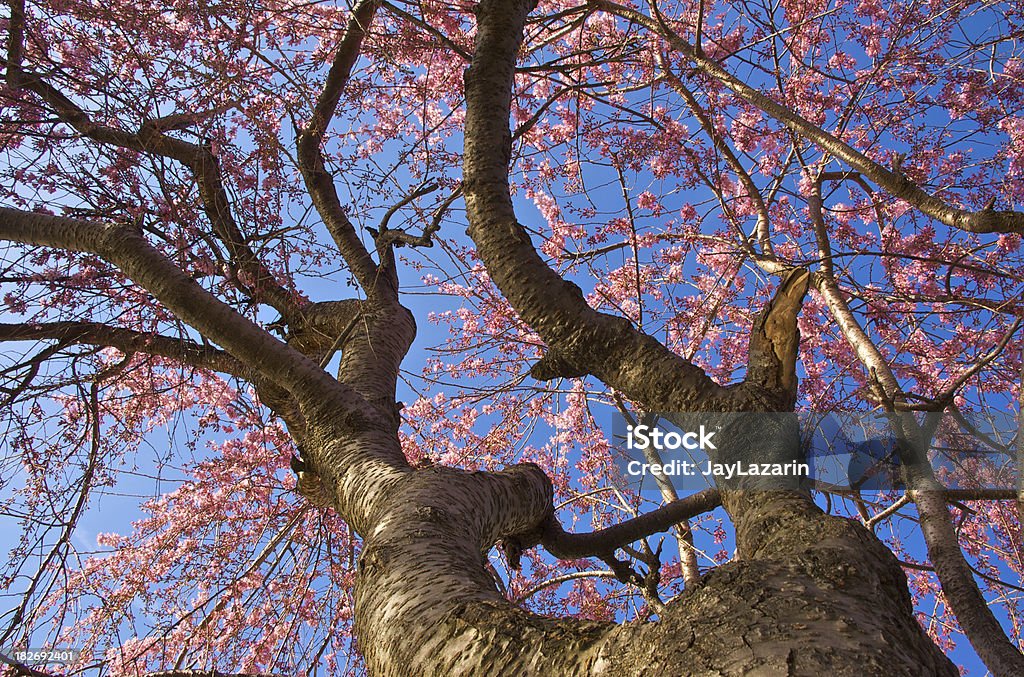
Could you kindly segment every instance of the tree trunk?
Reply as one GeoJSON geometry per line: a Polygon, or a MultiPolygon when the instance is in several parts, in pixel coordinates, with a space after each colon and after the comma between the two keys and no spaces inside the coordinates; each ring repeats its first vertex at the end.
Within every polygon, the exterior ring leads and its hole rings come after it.
{"type": "Polygon", "coordinates": [[[905,577],[892,554],[858,523],[824,514],[804,495],[779,492],[728,492],[723,502],[737,525],[738,559],[713,570],[671,604],[658,622],[609,623],[540,617],[515,606],[502,597],[484,566],[484,549],[500,536],[526,531],[542,521],[550,508],[550,484],[534,466],[521,466],[501,473],[469,473],[443,468],[428,468],[409,474],[366,538],[359,569],[356,600],[357,638],[372,674],[489,675],[493,674],[726,675],[777,674],[810,675],[957,675],[957,669],[925,635],[914,618],[905,577]]]}

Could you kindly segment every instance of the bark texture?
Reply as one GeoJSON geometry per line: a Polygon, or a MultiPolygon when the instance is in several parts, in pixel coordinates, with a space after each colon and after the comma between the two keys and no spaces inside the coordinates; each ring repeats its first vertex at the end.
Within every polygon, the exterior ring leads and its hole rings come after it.
{"type": "Polygon", "coordinates": [[[858,523],[822,514],[804,495],[784,493],[731,493],[726,507],[743,518],[737,521],[738,560],[710,572],[669,606],[660,621],[616,624],[539,617],[514,606],[501,595],[484,566],[484,550],[501,535],[529,529],[550,510],[550,488],[540,469],[524,466],[501,473],[468,473],[442,468],[423,469],[407,476],[366,540],[359,568],[356,615],[360,646],[374,675],[446,675],[534,674],[539,675],[779,675],[957,675],[956,669],[926,637],[915,620],[904,574],[892,554],[858,523]]]}

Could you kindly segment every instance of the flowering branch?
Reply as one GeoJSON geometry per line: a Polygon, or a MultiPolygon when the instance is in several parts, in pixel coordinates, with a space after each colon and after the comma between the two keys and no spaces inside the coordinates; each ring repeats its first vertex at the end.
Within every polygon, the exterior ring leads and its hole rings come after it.
{"type": "Polygon", "coordinates": [[[896,167],[889,169],[874,161],[842,140],[809,121],[790,108],[778,103],[726,70],[715,60],[671,30],[665,22],[656,20],[634,9],[606,0],[588,0],[591,5],[644,27],[667,41],[670,46],[701,72],[719,81],[743,100],[757,107],[794,132],[818,145],[821,149],[842,160],[897,198],[902,199],[918,208],[921,212],[948,226],[975,233],[1013,233],[1024,234],[1024,213],[1007,210],[995,210],[990,206],[978,211],[960,209],[928,193],[908,178],[896,167]]]}

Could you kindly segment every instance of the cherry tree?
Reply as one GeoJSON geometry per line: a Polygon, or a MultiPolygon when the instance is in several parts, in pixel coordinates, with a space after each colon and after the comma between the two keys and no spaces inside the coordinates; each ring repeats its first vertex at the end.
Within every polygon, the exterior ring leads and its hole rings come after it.
{"type": "MultiPolygon", "coordinates": [[[[3,291],[3,516],[21,532],[4,569],[0,646],[77,646],[83,653],[69,666],[31,665],[4,655],[10,675],[525,674],[959,674],[947,653],[966,641],[994,675],[1021,675],[1021,493],[994,485],[991,467],[969,468],[978,488],[952,488],[949,477],[903,458],[902,483],[886,491],[767,491],[744,481],[685,495],[663,482],[655,499],[616,486],[603,419],[613,412],[633,421],[661,412],[877,411],[893,417],[909,447],[932,438],[939,413],[1009,459],[1021,445],[972,430],[965,411],[1020,411],[1024,168],[1024,6],[973,2],[652,2],[487,0],[478,4],[361,0],[353,6],[300,2],[109,3],[9,1],[1,92],[3,291]],[[83,540],[79,525],[121,492],[141,498],[132,528],[83,540]]],[[[756,461],[791,461],[800,449],[759,429],[724,444],[721,461],[754,448],[756,461]]]]}

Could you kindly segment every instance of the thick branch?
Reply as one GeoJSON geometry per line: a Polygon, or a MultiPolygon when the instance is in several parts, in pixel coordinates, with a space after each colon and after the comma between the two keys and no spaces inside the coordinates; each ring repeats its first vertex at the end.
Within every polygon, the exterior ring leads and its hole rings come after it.
{"type": "MultiPolygon", "coordinates": [[[[391,487],[409,468],[397,440],[393,400],[388,411],[366,400],[357,388],[331,378],[318,364],[273,336],[209,293],[152,247],[139,232],[123,225],[100,225],[79,220],[0,208],[0,240],[95,253],[113,264],[180,318],[245,364],[252,365],[260,377],[286,390],[295,400],[302,418],[301,427],[313,451],[311,459],[320,478],[337,498],[336,506],[340,515],[357,530],[366,530],[379,502],[387,497],[391,487]]],[[[399,331],[390,345],[385,335],[377,344],[389,360],[411,341],[410,331],[399,331]]],[[[385,378],[392,394],[397,368],[385,378]]],[[[263,393],[267,393],[266,383],[259,384],[263,393]]]]}
{"type": "Polygon", "coordinates": [[[286,316],[295,316],[299,307],[293,296],[278,283],[247,243],[234,218],[217,160],[210,148],[168,136],[164,132],[194,124],[204,114],[177,114],[148,121],[134,134],[112,127],[95,123],[86,112],[61,92],[34,73],[27,73],[8,64],[8,73],[16,72],[19,86],[36,94],[54,110],[60,119],[88,139],[144,153],[153,153],[176,160],[190,169],[196,181],[205,212],[217,236],[225,245],[233,261],[252,278],[257,300],[265,301],[286,316]]]}
{"type": "Polygon", "coordinates": [[[9,0],[9,9],[7,58],[6,79],[9,86],[13,88],[17,87],[18,75],[21,69],[22,58],[24,50],[25,6],[24,0],[9,0]]]}
{"type": "Polygon", "coordinates": [[[680,522],[712,510],[722,504],[718,489],[708,489],[664,505],[653,511],[604,529],[587,533],[566,533],[553,516],[547,525],[540,543],[553,555],[561,559],[576,559],[592,556],[602,557],[610,555],[618,548],[655,533],[667,531],[680,522]]]}
{"type": "Polygon", "coordinates": [[[376,0],[365,0],[355,6],[337,50],[322,91],[316,103],[310,123],[304,131],[318,141],[322,140],[327,127],[334,115],[343,90],[359,55],[362,43],[379,6],[376,0]]]}
{"type": "Polygon", "coordinates": [[[96,322],[70,322],[58,322],[15,324],[0,324],[0,341],[54,340],[67,344],[82,344],[113,347],[125,353],[142,353],[170,358],[200,368],[227,373],[245,378],[252,378],[256,371],[244,365],[226,352],[185,339],[137,331],[96,322]]]}
{"type": "Polygon", "coordinates": [[[7,70],[8,82],[15,81],[18,87],[36,94],[56,113],[60,120],[71,127],[81,135],[92,140],[142,152],[146,150],[136,135],[105,125],[95,123],[86,112],[60,91],[46,82],[37,74],[25,71],[6,58],[3,62],[7,70]]]}
{"type": "Polygon", "coordinates": [[[669,409],[713,409],[724,405],[724,391],[701,370],[632,326],[627,319],[597,312],[588,305],[580,289],[549,268],[539,256],[524,228],[517,222],[509,191],[507,174],[511,154],[510,109],[515,60],[522,37],[524,21],[533,4],[525,0],[513,3],[481,2],[475,54],[465,77],[467,104],[464,167],[464,189],[470,234],[490,275],[523,320],[536,330],[574,374],[590,373],[647,407],[669,409]]]}
{"type": "Polygon", "coordinates": [[[773,298],[761,313],[751,330],[748,357],[747,381],[788,395],[790,399],[789,408],[795,404],[797,389],[796,362],[800,338],[797,326],[797,317],[809,285],[809,272],[802,269],[794,269],[784,277],[773,298]]]}
{"type": "Polygon", "coordinates": [[[367,294],[373,294],[378,286],[377,266],[356,233],[355,228],[345,212],[331,176],[327,170],[320,150],[327,127],[334,115],[342,92],[349,79],[367,31],[379,5],[378,0],[363,0],[355,8],[337,49],[335,57],[309,123],[300,133],[297,142],[299,167],[315,207],[351,271],[367,294]]]}
{"type": "MultiPolygon", "coordinates": [[[[961,550],[942,491],[925,463],[925,475],[913,477],[909,494],[916,503],[927,550],[947,599],[968,639],[988,668],[997,676],[1024,674],[1024,655],[1009,641],[979,590],[961,550]]],[[[874,396],[889,411],[895,411],[898,404],[906,400],[895,375],[884,357],[853,314],[828,266],[813,276],[814,284],[824,297],[837,324],[871,376],[876,391],[874,396]]],[[[823,260],[830,261],[830,249],[822,211],[820,180],[808,200],[809,210],[823,260]]],[[[922,436],[920,428],[910,417],[904,416],[900,420],[909,428],[908,433],[912,439],[922,436]]]]}
{"type": "Polygon", "coordinates": [[[358,394],[331,378],[314,363],[217,299],[155,250],[140,233],[126,226],[105,225],[0,207],[0,239],[32,245],[54,247],[97,254],[115,265],[184,321],[201,333],[222,346],[237,359],[254,367],[260,375],[288,390],[305,406],[325,409],[336,415],[339,409],[352,416],[373,420],[372,411],[358,394]]]}
{"type": "Polygon", "coordinates": [[[821,183],[817,181],[808,200],[808,209],[817,240],[819,255],[823,262],[821,271],[812,275],[812,281],[815,287],[822,295],[845,338],[854,349],[861,362],[868,371],[879,390],[875,395],[881,401],[893,402],[903,399],[902,388],[881,352],[865,331],[850,308],[841,290],[832,273],[832,261],[830,244],[825,226],[822,208],[821,183]]]}
{"type": "Polygon", "coordinates": [[[913,489],[909,492],[917,507],[929,557],[941,584],[944,595],[955,613],[958,622],[972,645],[991,672],[998,677],[1011,677],[1024,674],[1024,655],[1007,637],[975,582],[972,571],[965,559],[942,492],[913,489]]]}

